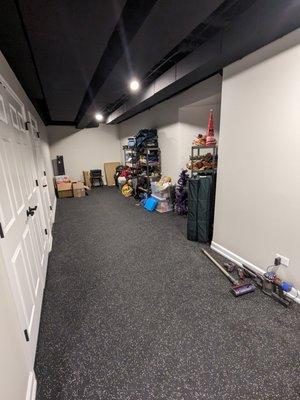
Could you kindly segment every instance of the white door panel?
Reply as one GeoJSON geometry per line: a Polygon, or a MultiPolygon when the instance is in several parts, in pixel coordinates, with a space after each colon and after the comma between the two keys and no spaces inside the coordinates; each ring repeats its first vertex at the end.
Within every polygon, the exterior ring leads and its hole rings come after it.
{"type": "Polygon", "coordinates": [[[20,243],[17,248],[11,259],[12,267],[15,277],[24,314],[25,319],[27,328],[29,333],[31,331],[32,321],[34,313],[35,301],[34,295],[32,289],[28,268],[24,253],[23,245],[24,244],[20,243]]]}
{"type": "Polygon", "coordinates": [[[0,182],[2,195],[1,196],[0,210],[0,214],[2,226],[5,236],[16,219],[15,218],[12,195],[12,188],[11,181],[4,166],[7,165],[7,160],[5,151],[4,146],[4,141],[6,140],[0,137],[0,182]]]}
{"type": "Polygon", "coordinates": [[[5,168],[6,172],[9,177],[11,184],[11,188],[14,200],[15,205],[15,209],[18,215],[24,208],[24,200],[22,194],[19,172],[17,167],[16,156],[15,151],[17,150],[15,144],[12,139],[2,138],[3,144],[3,158],[5,161],[5,168]]]}
{"type": "Polygon", "coordinates": [[[7,117],[4,101],[3,97],[0,93],[0,121],[2,121],[6,123],[7,123],[7,117]]]}
{"type": "Polygon", "coordinates": [[[32,265],[32,267],[29,271],[30,275],[30,279],[32,286],[34,294],[34,298],[37,295],[41,284],[40,280],[39,271],[38,265],[35,252],[35,245],[31,230],[30,229],[26,229],[23,236],[23,240],[25,244],[25,246],[27,258],[28,263],[32,265]]]}
{"type": "Polygon", "coordinates": [[[27,158],[30,157],[30,153],[28,150],[28,146],[27,142],[30,136],[24,132],[18,135],[17,141],[18,147],[18,159],[19,167],[21,170],[21,181],[24,195],[29,201],[32,194],[33,189],[33,185],[34,179],[32,173],[32,166],[31,169],[29,164],[28,166],[27,158]]]}
{"type": "Polygon", "coordinates": [[[17,117],[17,112],[14,106],[10,103],[9,104],[10,114],[12,126],[16,129],[19,130],[18,118],[17,117]]]}

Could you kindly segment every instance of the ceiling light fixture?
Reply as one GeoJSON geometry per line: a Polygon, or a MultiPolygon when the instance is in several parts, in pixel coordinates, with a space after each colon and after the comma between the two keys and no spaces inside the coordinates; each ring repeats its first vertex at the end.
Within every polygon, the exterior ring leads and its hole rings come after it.
{"type": "Polygon", "coordinates": [[[133,79],[133,81],[132,79],[129,85],[131,91],[135,92],[139,90],[140,86],[140,84],[138,80],[137,79],[133,79]]]}
{"type": "Polygon", "coordinates": [[[104,118],[102,114],[100,113],[96,113],[95,115],[95,119],[98,121],[103,121],[103,117],[104,118]]]}

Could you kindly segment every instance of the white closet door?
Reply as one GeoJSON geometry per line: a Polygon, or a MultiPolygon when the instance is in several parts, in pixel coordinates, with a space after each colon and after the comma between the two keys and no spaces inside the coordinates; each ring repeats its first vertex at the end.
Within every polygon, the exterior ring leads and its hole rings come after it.
{"type": "Polygon", "coordinates": [[[44,161],[42,154],[41,145],[39,137],[39,133],[38,126],[37,122],[33,116],[29,113],[30,131],[32,136],[33,148],[35,167],[37,172],[38,188],[40,196],[41,203],[43,207],[44,224],[47,231],[47,235],[45,238],[45,244],[50,252],[52,243],[52,235],[51,231],[52,221],[52,207],[50,199],[49,191],[44,161]]]}
{"type": "Polygon", "coordinates": [[[4,257],[7,270],[15,301],[20,323],[20,327],[23,331],[29,361],[33,367],[34,362],[38,333],[44,282],[43,260],[45,256],[45,250],[43,244],[45,233],[40,214],[42,208],[39,200],[35,178],[36,174],[34,165],[31,138],[22,122],[22,118],[25,114],[23,106],[15,98],[12,93],[0,85],[0,214],[1,232],[0,244],[4,257]]]}

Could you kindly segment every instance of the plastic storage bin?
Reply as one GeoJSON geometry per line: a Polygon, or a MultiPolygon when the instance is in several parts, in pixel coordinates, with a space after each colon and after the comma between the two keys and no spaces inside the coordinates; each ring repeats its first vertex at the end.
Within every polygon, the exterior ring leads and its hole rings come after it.
{"type": "Polygon", "coordinates": [[[128,137],[128,145],[127,143],[128,147],[129,147],[131,148],[135,146],[136,142],[136,139],[134,137],[130,137],[129,139],[128,137]]]}
{"type": "Polygon", "coordinates": [[[169,198],[170,198],[170,187],[169,185],[166,189],[160,190],[159,185],[158,187],[157,182],[151,182],[151,189],[152,195],[156,197],[157,199],[162,200],[169,198]]]}
{"type": "Polygon", "coordinates": [[[157,206],[156,207],[156,211],[163,213],[167,212],[172,211],[173,208],[171,203],[170,200],[166,199],[162,199],[164,200],[158,200],[157,206]]]}

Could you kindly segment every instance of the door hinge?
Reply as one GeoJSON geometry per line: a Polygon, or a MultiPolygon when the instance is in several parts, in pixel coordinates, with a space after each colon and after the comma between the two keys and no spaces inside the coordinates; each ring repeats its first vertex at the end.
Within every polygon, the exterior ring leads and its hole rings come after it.
{"type": "Polygon", "coordinates": [[[25,329],[24,332],[25,338],[28,343],[29,341],[29,337],[27,329],[25,329]]]}
{"type": "Polygon", "coordinates": [[[44,229],[46,235],[48,235],[48,232],[46,228],[45,227],[45,231],[44,229]]]}
{"type": "Polygon", "coordinates": [[[36,133],[38,138],[40,138],[40,135],[38,131],[36,133]]]}
{"type": "Polygon", "coordinates": [[[28,122],[25,122],[25,129],[28,130],[29,130],[29,128],[30,122],[26,121],[28,122]]]}
{"type": "Polygon", "coordinates": [[[38,181],[39,180],[35,180],[36,186],[39,186],[38,181]]]}
{"type": "Polygon", "coordinates": [[[3,227],[2,229],[2,225],[0,222],[0,238],[4,238],[3,227]]]}
{"type": "Polygon", "coordinates": [[[43,172],[44,176],[46,176],[46,171],[43,172]]]}
{"type": "Polygon", "coordinates": [[[50,210],[52,210],[52,206],[51,205],[49,206],[50,210]]]}

